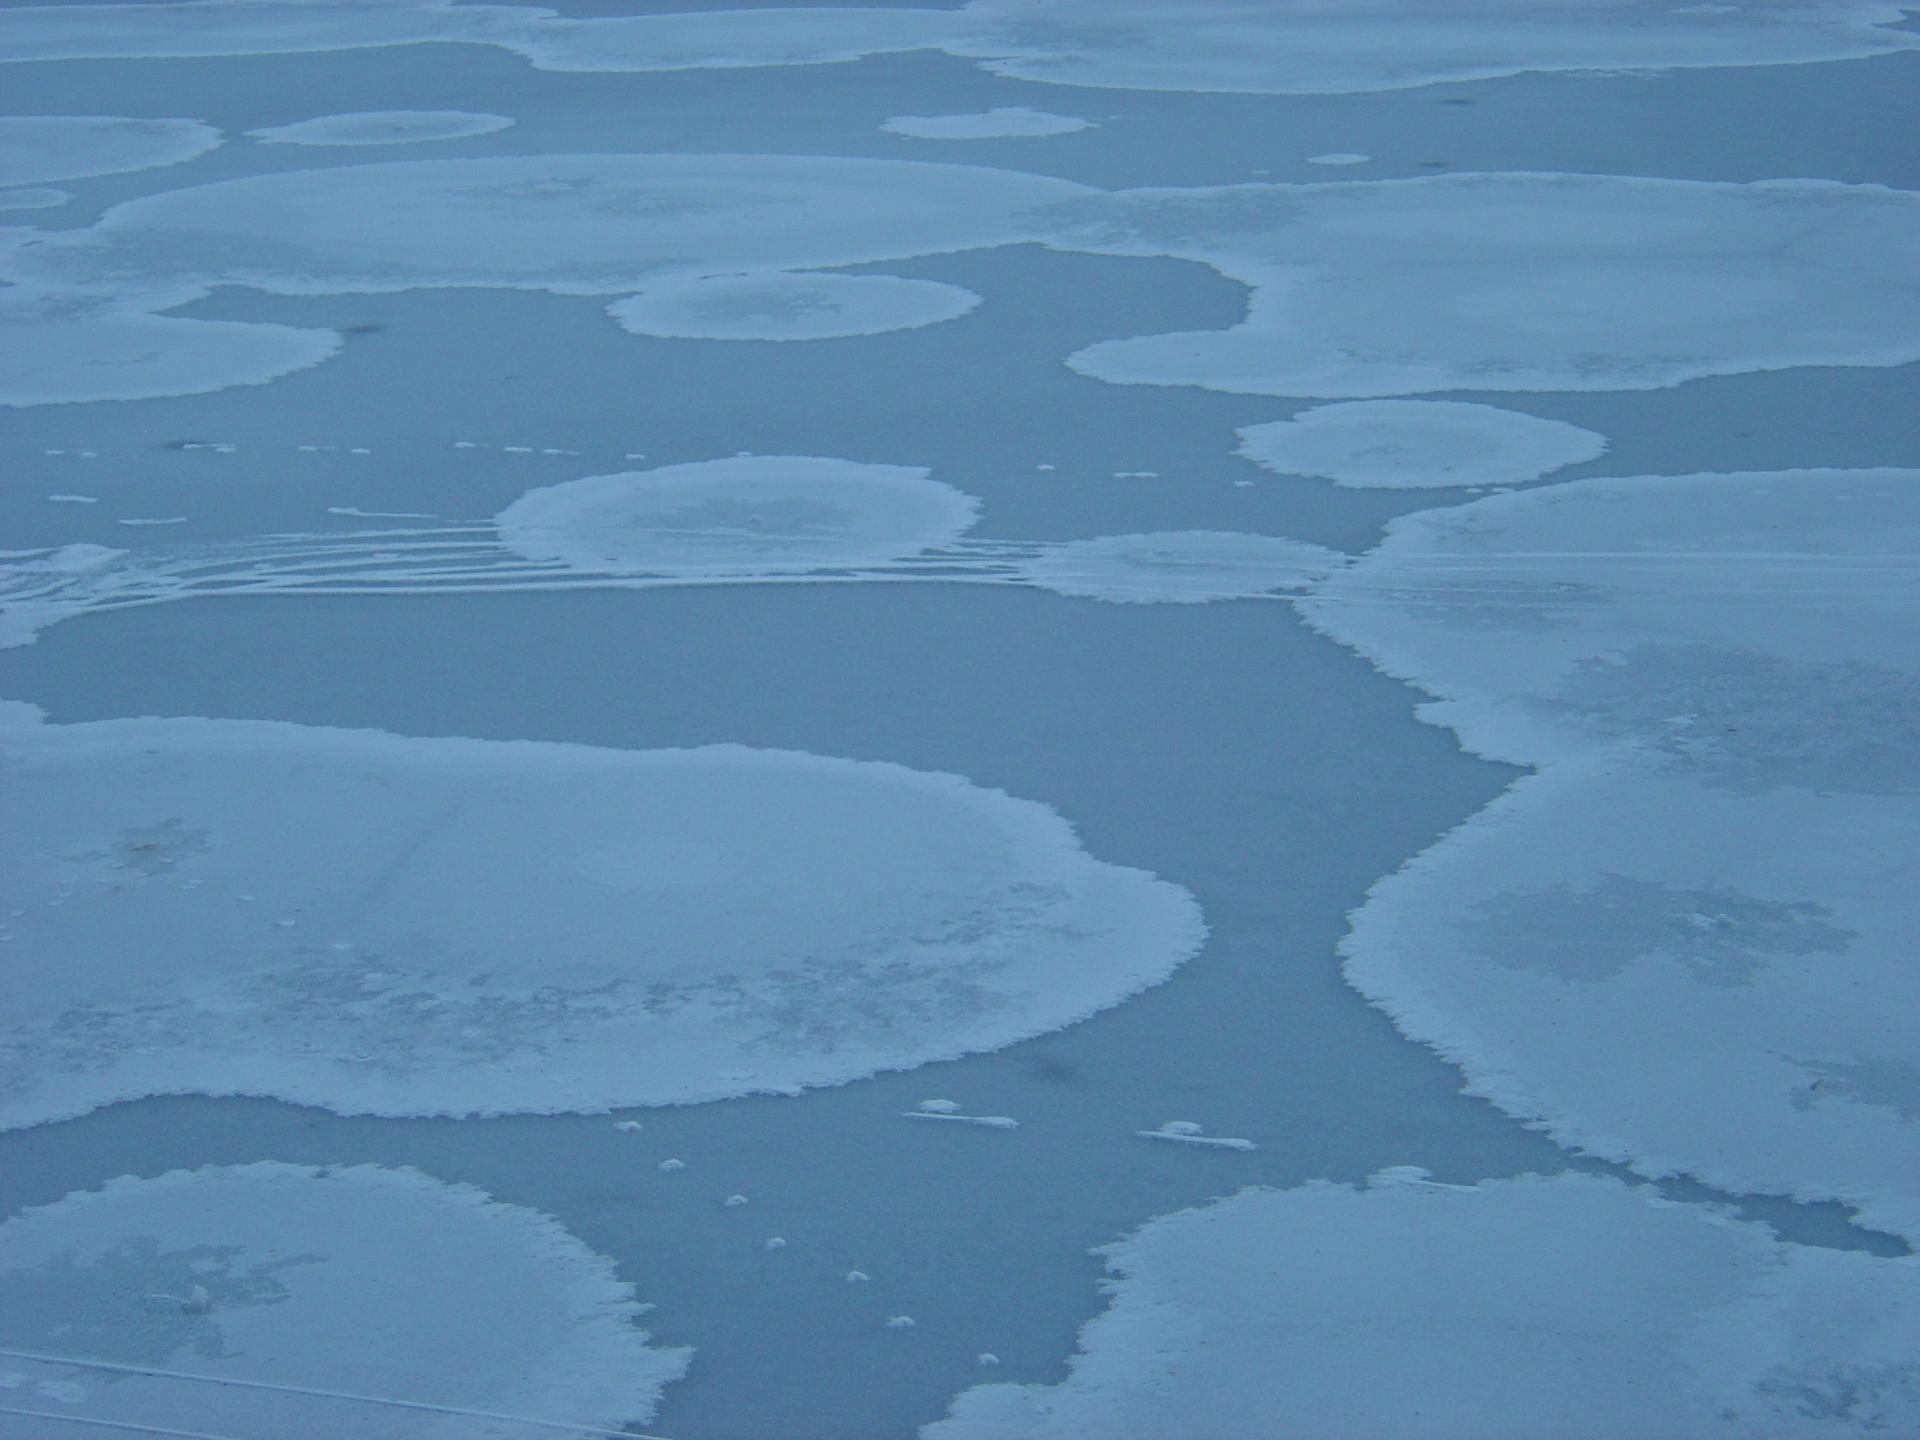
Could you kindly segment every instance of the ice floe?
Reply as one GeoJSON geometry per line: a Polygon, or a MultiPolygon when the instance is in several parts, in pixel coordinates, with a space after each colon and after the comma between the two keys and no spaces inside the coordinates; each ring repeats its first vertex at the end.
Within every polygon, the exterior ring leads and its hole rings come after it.
{"type": "Polygon", "coordinates": [[[1344,946],[1349,977],[1406,1031],[1463,1067],[1471,1089],[1572,1144],[1657,1174],[1687,1172],[1725,1190],[1846,1201],[1865,1223],[1920,1239],[1920,988],[1909,953],[1920,924],[1920,694],[1920,471],[1787,471],[1575,481],[1401,518],[1381,545],[1297,603],[1311,623],[1437,698],[1420,711],[1479,754],[1541,769],[1370,893],[1344,946]]]}
{"type": "Polygon", "coordinates": [[[1205,926],[1184,889],[1090,857],[1055,811],[941,773],[735,746],[653,752],[399,736],[250,721],[132,720],[49,727],[16,705],[5,710],[10,823],[25,837],[4,882],[17,940],[0,984],[5,1025],[0,1124],[26,1125],[153,1093],[253,1094],[381,1115],[586,1111],[798,1090],[1010,1044],[1079,1020],[1165,978],[1200,946],[1205,926]]]}
{"type": "Polygon", "coordinates": [[[1737,6],[1675,5],[1663,0],[1582,0],[1543,7],[1520,0],[1494,0],[1441,13],[1415,0],[1332,6],[1321,0],[1134,0],[1122,9],[1104,0],[981,0],[956,8],[766,8],[571,19],[534,7],[419,0],[366,4],[257,0],[243,6],[191,0],[172,4],[23,7],[0,13],[0,57],[17,60],[265,54],[435,42],[496,44],[547,70],[629,72],[833,63],[926,48],[978,60],[993,72],[1024,80],[1101,88],[1286,94],[1368,92],[1537,71],[1601,71],[1755,65],[1859,58],[1912,47],[1916,39],[1895,27],[1904,12],[1886,0],[1777,0],[1737,6]]]}
{"type": "Polygon", "coordinates": [[[45,291],[23,286],[0,291],[0,405],[16,406],[179,396],[268,381],[327,359],[341,347],[334,331],[266,323],[177,318],[156,312],[204,297],[201,290],[107,299],[77,291],[45,291]]]}
{"type": "Polygon", "coordinates": [[[1052,244],[1063,249],[1196,260],[1254,288],[1245,320],[1230,329],[1162,334],[1099,342],[1070,357],[1075,370],[1112,383],[1198,385],[1230,392],[1356,399],[1449,390],[1623,390],[1663,388],[1704,376],[1812,365],[1894,365],[1920,358],[1920,296],[1908,259],[1920,243],[1920,194],[1813,180],[1745,184],[1518,172],[1398,180],[1131,191],[1051,208],[1052,244]]]}
{"type": "Polygon", "coordinates": [[[316,117],[287,124],[251,130],[245,133],[257,141],[308,146],[375,146],[424,143],[473,137],[497,132],[515,125],[514,119],[496,114],[449,110],[396,110],[343,113],[316,117]]]}
{"type": "Polygon", "coordinates": [[[930,280],[874,275],[804,274],[761,274],[699,277],[666,283],[610,304],[607,312],[627,331],[666,338],[780,341],[864,336],[930,325],[964,316],[980,303],[980,296],[961,287],[930,280]]]}
{"type": "Polygon", "coordinates": [[[121,1179],[17,1215],[0,1226],[0,1280],[9,1299],[4,1364],[61,1406],[60,1429],[161,1427],[146,1433],[413,1437],[533,1434],[510,1417],[529,1417],[546,1428],[619,1427],[651,1417],[663,1388],[686,1371],[690,1351],[653,1346],[636,1321],[645,1311],[610,1263],[539,1212],[498,1203],[469,1186],[443,1184],[413,1170],[362,1166],[326,1169],[265,1162],[121,1179]]]}
{"type": "Polygon", "coordinates": [[[1021,107],[997,107],[982,113],[935,115],[906,115],[891,117],[880,126],[882,130],[908,138],[935,140],[959,140],[1042,137],[1075,132],[1094,127],[1095,123],[1081,117],[1064,115],[1021,107]]]}
{"type": "Polygon", "coordinates": [[[221,144],[221,132],[201,121],[182,119],[143,119],[97,116],[0,116],[0,185],[26,185],[143,170],[180,163],[203,154],[221,144]]]}
{"type": "Polygon", "coordinates": [[[1183,531],[1101,537],[1051,546],[1023,564],[1022,575],[1029,583],[1063,595],[1126,603],[1194,603],[1259,597],[1275,591],[1299,589],[1327,575],[1347,561],[1343,555],[1316,545],[1277,537],[1233,532],[1183,531]]]}
{"type": "Polygon", "coordinates": [[[1200,1440],[1357,1435],[1386,1440],[1527,1434],[1566,1440],[1615,1440],[1625,1435],[1864,1437],[1920,1427],[1912,1337],[1920,1318],[1920,1261],[1778,1243],[1767,1230],[1703,1206],[1674,1204],[1614,1180],[1573,1174],[1488,1181],[1471,1187],[1314,1182],[1288,1191],[1257,1189],[1158,1219],[1106,1250],[1112,1304],[1085,1327],[1067,1379],[1056,1386],[988,1384],[961,1393],[946,1418],[921,1430],[926,1440],[1031,1440],[1091,1436],[1175,1436],[1200,1440]]]}
{"type": "Polygon", "coordinates": [[[1256,1149],[1255,1143],[1244,1138],[1207,1136],[1198,1122],[1171,1119],[1154,1129],[1135,1132],[1138,1137],[1194,1146],[1221,1148],[1244,1152],[1256,1149]]]}
{"type": "Polygon", "coordinates": [[[496,522],[502,544],[526,558],[587,571],[703,577],[768,575],[878,565],[957,540],[974,522],[978,502],[919,468],[814,457],[737,457],[592,477],[531,491],[500,513],[496,522]]]}
{"type": "Polygon", "coordinates": [[[52,208],[65,204],[74,198],[72,192],[50,187],[28,187],[0,192],[0,211],[30,210],[52,208]]]}
{"type": "Polygon", "coordinates": [[[1240,428],[1240,454],[1275,473],[1320,477],[1352,488],[1414,488],[1506,485],[1535,480],[1553,471],[1598,458],[1607,448],[1605,437],[1573,425],[1481,404],[1446,401],[1350,401],[1303,410],[1291,419],[1240,428]]]}

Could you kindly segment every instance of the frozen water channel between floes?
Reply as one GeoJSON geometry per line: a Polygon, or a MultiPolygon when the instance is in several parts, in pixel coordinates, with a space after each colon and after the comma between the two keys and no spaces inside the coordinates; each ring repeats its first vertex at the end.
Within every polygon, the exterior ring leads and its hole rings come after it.
{"type": "Polygon", "coordinates": [[[1145,3],[1123,24],[1078,0],[1033,26],[1016,0],[681,19],[584,2],[543,20],[501,6],[263,7],[237,42],[209,4],[108,36],[34,5],[0,23],[12,112],[91,119],[26,135],[0,260],[26,289],[0,305],[44,361],[3,372],[0,734],[32,834],[0,911],[0,1436],[40,1436],[29,1411],[243,1437],[642,1434],[693,1440],[1336,1434],[1363,1392],[1368,1436],[1497,1435],[1522,1408],[1540,1433],[1897,1434],[1914,1420],[1901,1340],[1919,1312],[1902,866],[1912,869],[1915,566],[1913,287],[1888,265],[1914,237],[1913,38],[1866,4],[1677,10],[1643,34],[1481,28],[1466,49],[1414,27],[1405,54],[1290,18],[1248,50],[1145,3]],[[1304,332],[1274,326],[1289,267],[1320,271],[1304,332]],[[1436,322],[1424,286],[1478,296],[1436,322]],[[1811,861],[1777,836],[1834,836],[1811,861]]]}

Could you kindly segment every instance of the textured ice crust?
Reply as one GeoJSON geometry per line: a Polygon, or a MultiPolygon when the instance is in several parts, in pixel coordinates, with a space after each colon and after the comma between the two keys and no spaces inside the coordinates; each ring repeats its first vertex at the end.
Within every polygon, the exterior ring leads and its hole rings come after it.
{"type": "Polygon", "coordinates": [[[411,1169],[310,1167],[264,1162],[117,1179],[0,1224],[0,1281],[8,1298],[7,1346],[252,1383],[257,1389],[0,1357],[15,1380],[8,1402],[99,1423],[162,1427],[148,1433],[299,1436],[337,1434],[383,1440],[531,1435],[531,1427],[471,1416],[324,1399],[275,1387],[330,1391],[610,1429],[651,1417],[663,1388],[686,1371],[690,1351],[654,1347],[635,1322],[646,1310],[605,1260],[540,1212],[495,1202],[471,1186],[443,1184],[411,1169]]]}
{"type": "Polygon", "coordinates": [[[1920,244],[1920,194],[1814,180],[1738,184],[1558,174],[1460,174],[1410,180],[1129,191],[1054,210],[1058,248],[1197,260],[1253,288],[1246,319],[1231,328],[1096,342],[1069,359],[1075,370],[1112,383],[1199,385],[1228,392],[1361,399],[1441,391],[1627,390],[1661,388],[1699,377],[1809,365],[1894,365],[1920,358],[1920,289],[1908,259],[1920,244]]]}
{"type": "Polygon", "coordinates": [[[881,125],[882,130],[908,138],[931,140],[963,140],[1009,138],[1035,138],[1075,132],[1093,127],[1095,123],[1080,117],[1063,115],[1021,107],[997,107],[982,113],[935,115],[903,115],[890,118],[881,125]]]}
{"type": "Polygon", "coordinates": [[[1577,481],[1401,518],[1381,545],[1298,602],[1311,623],[1437,698],[1420,712],[1480,754],[1542,769],[1371,892],[1344,946],[1350,979],[1404,1030],[1462,1066],[1472,1090],[1574,1144],[1656,1174],[1690,1172],[1723,1189],[1841,1200],[1860,1208],[1862,1223],[1920,1239],[1920,984],[1910,955],[1920,916],[1920,664],[1913,624],[1920,584],[1920,472],[1870,469],[1577,481]]]}
{"type": "Polygon", "coordinates": [[[1240,454],[1276,473],[1319,477],[1349,488],[1416,488],[1505,485],[1535,480],[1552,471],[1598,458],[1607,449],[1604,437],[1573,425],[1485,405],[1445,401],[1361,401],[1310,408],[1287,420],[1240,428],[1240,454]]]}
{"type": "Polygon", "coordinates": [[[925,1440],[1076,1440],[1090,1436],[1180,1436],[1185,1440],[1349,1436],[1386,1440],[1525,1435],[1577,1440],[1680,1435],[1755,1440],[1908,1434],[1920,1426],[1920,1373],[1910,1341],[1920,1318],[1920,1261],[1777,1243],[1765,1229],[1700,1206],[1669,1203],[1614,1180],[1573,1174],[1488,1181],[1469,1187],[1431,1184],[1419,1170],[1398,1166],[1362,1188],[1320,1181],[1287,1191],[1256,1189],[1159,1219],[1107,1249],[1112,1305],[1085,1327],[1067,1380],[1054,1386],[983,1385],[960,1394],[947,1418],[922,1429],[925,1440]]]}
{"type": "Polygon", "coordinates": [[[1258,597],[1275,591],[1301,589],[1346,563],[1346,557],[1325,547],[1277,537],[1235,532],[1190,531],[1108,536],[1050,546],[1022,566],[1022,578],[1034,585],[1063,595],[1123,603],[1197,603],[1258,597]]]}
{"type": "Polygon", "coordinates": [[[878,565],[956,540],[973,524],[979,502],[918,468],[819,457],[736,457],[592,477],[528,492],[495,519],[503,545],[528,559],[555,562],[586,573],[663,574],[686,579],[777,575],[878,565]]]}
{"type": "Polygon", "coordinates": [[[701,277],[664,283],[610,305],[607,312],[625,329],[638,334],[667,338],[778,341],[865,336],[935,324],[963,316],[979,305],[981,297],[961,287],[929,280],[875,275],[802,274],[759,274],[701,277]]]}
{"type": "Polygon", "coordinates": [[[507,129],[516,122],[509,117],[494,114],[447,110],[432,111],[400,110],[334,114],[246,132],[249,137],[263,142],[315,146],[375,146],[424,143],[474,137],[507,129]]]}
{"type": "Polygon", "coordinates": [[[177,164],[203,154],[221,144],[221,132],[201,121],[182,119],[142,119],[94,116],[24,117],[0,117],[0,185],[28,185],[143,170],[177,164]]]}
{"type": "Polygon", "coordinates": [[[0,13],[0,57],[16,60],[286,53],[429,42],[497,44],[548,70],[638,72],[843,62],[891,52],[933,49],[979,60],[996,73],[1026,80],[1103,88],[1260,93],[1354,93],[1541,71],[1599,71],[1788,63],[1866,57],[1914,46],[1913,34],[1890,28],[1904,12],[1885,0],[1766,0],[1740,5],[1674,5],[1668,0],[1567,0],[1545,7],[1523,0],[1483,0],[1438,14],[1421,0],[1129,0],[981,0],[953,9],[766,8],[578,19],[531,7],[401,0],[397,3],[194,2],[179,4],[31,7],[0,13]]]}
{"type": "Polygon", "coordinates": [[[1162,980],[1199,948],[1205,926],[1184,889],[1089,857],[1055,811],[939,773],[743,747],[633,752],[554,744],[427,739],[249,721],[132,720],[48,727],[13,718],[7,742],[10,825],[26,837],[3,883],[12,941],[1,989],[0,1125],[23,1126],[154,1093],[254,1094],[380,1115],[587,1111],[796,1090],[1003,1046],[1071,1023],[1162,980]]]}

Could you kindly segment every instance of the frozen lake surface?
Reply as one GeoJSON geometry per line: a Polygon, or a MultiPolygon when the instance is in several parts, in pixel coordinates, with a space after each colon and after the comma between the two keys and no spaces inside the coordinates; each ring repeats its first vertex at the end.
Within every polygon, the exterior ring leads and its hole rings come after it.
{"type": "Polygon", "coordinates": [[[1864,1435],[1920,1429],[1920,1145],[1912,895],[1920,892],[1920,473],[1917,469],[1920,29],[1880,3],[1484,5],[1442,20],[1412,2],[787,6],[163,3],[0,11],[3,517],[0,713],[10,799],[0,1042],[0,1436],[142,1424],[229,1438],[647,1433],[682,1440],[1127,1436],[1864,1435]]]}

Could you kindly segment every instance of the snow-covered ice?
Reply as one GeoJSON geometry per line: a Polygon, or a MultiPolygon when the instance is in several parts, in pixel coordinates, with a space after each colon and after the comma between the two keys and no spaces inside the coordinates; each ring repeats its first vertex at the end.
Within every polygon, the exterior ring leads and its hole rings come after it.
{"type": "Polygon", "coordinates": [[[1920,1319],[1920,1261],[1778,1243],[1767,1230],[1703,1206],[1671,1203],[1613,1180],[1573,1173],[1487,1181],[1468,1187],[1408,1184],[1401,1174],[1361,1187],[1318,1181],[1290,1190],[1255,1189],[1155,1220],[1103,1252],[1113,1273],[1110,1307],[1085,1327],[1067,1379],[1056,1386],[988,1384],[961,1393],[947,1418],[924,1427],[924,1440],[1074,1440],[1087,1436],[1179,1436],[1196,1440],[1364,1435],[1373,1440],[1525,1435],[1577,1440],[1680,1434],[1760,1440],[1908,1432],[1920,1425],[1912,1337],[1920,1319]]]}
{"type": "Polygon", "coordinates": [[[1165,978],[1200,946],[1205,926],[1185,890],[1087,855],[1055,811],[945,774],[734,745],[662,752],[398,736],[263,722],[178,719],[44,725],[11,706],[6,727],[11,814],[24,843],[5,883],[9,906],[27,910],[4,978],[7,1057],[0,1123],[20,1126],[140,1095],[180,1092],[268,1095],[353,1113],[405,1115],[601,1110],[829,1084],[1008,1044],[1079,1020],[1165,978]],[[244,892],[257,907],[215,903],[244,892]]]}
{"type": "Polygon", "coordinates": [[[1276,473],[1319,477],[1352,488],[1414,488],[1507,485],[1535,480],[1555,470],[1596,459],[1607,450],[1605,437],[1573,425],[1483,404],[1425,400],[1351,401],[1306,409],[1290,419],[1241,427],[1239,454],[1276,473]]]}
{"type": "Polygon", "coordinates": [[[533,1433],[498,1418],[529,1415],[552,1423],[612,1428],[651,1417],[663,1389],[686,1370],[690,1351],[654,1346],[635,1322],[646,1311],[607,1261],[537,1211],[498,1203],[471,1186],[443,1184],[411,1169],[321,1168],[264,1162],[117,1179],[0,1223],[0,1280],[8,1297],[7,1366],[67,1387],[74,1420],[161,1433],[407,1437],[533,1433]],[[22,1357],[20,1351],[103,1363],[71,1366],[22,1357]],[[351,1403],[314,1392],[370,1398],[351,1403]]]}

